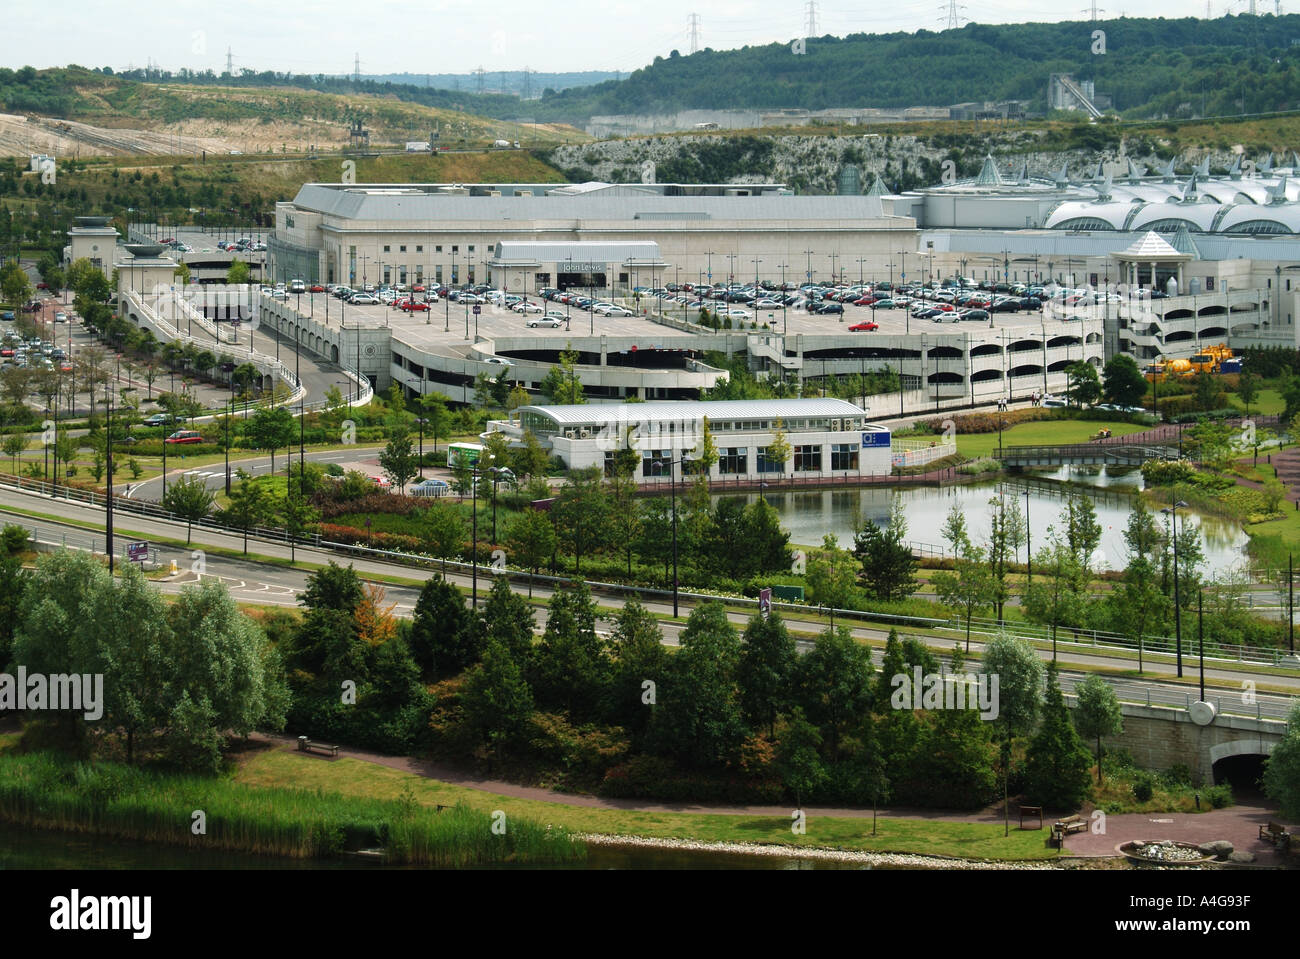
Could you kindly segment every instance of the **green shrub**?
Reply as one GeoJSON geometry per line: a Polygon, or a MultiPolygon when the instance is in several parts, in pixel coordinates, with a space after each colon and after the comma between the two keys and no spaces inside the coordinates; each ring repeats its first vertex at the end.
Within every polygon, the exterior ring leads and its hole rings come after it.
{"type": "Polygon", "coordinates": [[[1140,802],[1147,802],[1151,800],[1154,794],[1154,783],[1153,778],[1148,772],[1141,772],[1134,780],[1132,784],[1132,789],[1135,799],[1140,802]]]}
{"type": "Polygon", "coordinates": [[[1192,784],[1192,776],[1190,768],[1184,764],[1176,764],[1162,774],[1161,779],[1169,787],[1188,786],[1192,784]]]}
{"type": "Polygon", "coordinates": [[[29,537],[27,530],[23,527],[15,524],[6,524],[0,534],[0,547],[5,555],[12,555],[26,549],[29,537]]]}
{"type": "Polygon", "coordinates": [[[1234,799],[1230,784],[1224,783],[1206,788],[1203,792],[1204,797],[1214,809],[1221,809],[1233,805],[1234,799]]]}
{"type": "Polygon", "coordinates": [[[1191,481],[1196,472],[1191,462],[1185,459],[1177,460],[1149,460],[1143,463],[1141,470],[1145,482],[1147,486],[1170,485],[1177,483],[1186,483],[1191,481]]]}

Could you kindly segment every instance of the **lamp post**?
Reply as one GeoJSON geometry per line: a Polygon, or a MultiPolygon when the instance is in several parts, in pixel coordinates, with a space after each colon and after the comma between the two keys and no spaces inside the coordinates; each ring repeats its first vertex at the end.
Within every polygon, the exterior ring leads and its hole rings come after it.
{"type": "Polygon", "coordinates": [[[864,274],[864,263],[866,262],[866,258],[860,257],[855,259],[859,267],[860,272],[859,281],[859,286],[865,285],[864,274]]]}
{"type": "Polygon", "coordinates": [[[106,548],[110,578],[113,574],[114,564],[113,528],[113,451],[112,408],[112,386],[106,386],[107,437],[106,450],[106,475],[107,479],[106,494],[106,548]]]}
{"type": "Polygon", "coordinates": [[[1177,675],[1180,679],[1183,674],[1182,663],[1180,596],[1179,589],[1178,564],[1178,548],[1177,537],[1178,533],[1177,518],[1177,510],[1189,506],[1186,502],[1180,500],[1170,507],[1165,508],[1160,511],[1171,517],[1171,543],[1173,555],[1174,588],[1176,631],[1176,653],[1177,675]]]}
{"type": "Polygon", "coordinates": [[[802,251],[806,256],[806,282],[811,284],[812,271],[811,270],[811,256],[815,251],[810,249],[802,251]]]}
{"type": "Polygon", "coordinates": [[[782,283],[781,296],[783,319],[783,336],[788,335],[788,316],[787,311],[788,307],[785,286],[785,272],[789,265],[783,261],[779,266],[781,273],[782,283]]]}

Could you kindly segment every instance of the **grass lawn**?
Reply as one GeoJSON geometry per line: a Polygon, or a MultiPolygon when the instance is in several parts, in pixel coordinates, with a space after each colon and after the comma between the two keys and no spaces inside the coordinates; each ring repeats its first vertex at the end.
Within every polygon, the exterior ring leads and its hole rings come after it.
{"type": "MultiPolygon", "coordinates": [[[[1106,423],[1101,421],[1079,420],[1050,420],[1018,424],[1003,431],[1002,442],[1004,446],[1057,445],[1088,442],[1103,427],[1111,429],[1114,435],[1119,436],[1143,431],[1150,427],[1123,422],[1106,423]]],[[[969,458],[996,456],[999,443],[999,433],[958,433],[956,440],[958,452],[969,458]]]]}
{"type": "Polygon", "coordinates": [[[1010,837],[1003,837],[1003,826],[923,820],[879,819],[877,837],[870,837],[870,818],[843,818],[809,817],[806,836],[791,835],[789,816],[706,815],[685,813],[657,813],[599,809],[520,799],[449,784],[357,760],[343,759],[328,763],[279,749],[250,756],[240,767],[235,780],[254,786],[282,786],[336,792],[343,795],[398,799],[408,783],[420,803],[451,805],[461,800],[477,810],[503,810],[506,814],[589,833],[692,839],[719,842],[750,842],[846,848],[855,850],[1017,860],[1054,858],[1059,854],[1045,846],[1045,832],[1012,830],[1010,837]]]}
{"type": "MultiPolygon", "coordinates": [[[[1285,409],[1285,402],[1279,390],[1274,388],[1261,388],[1251,404],[1250,409],[1252,413],[1263,415],[1281,414],[1285,409]]],[[[1229,393],[1228,400],[1233,407],[1245,411],[1245,404],[1236,393],[1229,393]]]]}

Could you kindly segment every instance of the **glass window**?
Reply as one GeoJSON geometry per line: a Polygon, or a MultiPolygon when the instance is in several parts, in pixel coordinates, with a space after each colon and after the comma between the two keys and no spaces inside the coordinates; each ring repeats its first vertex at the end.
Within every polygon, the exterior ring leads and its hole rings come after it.
{"type": "Polygon", "coordinates": [[[747,448],[742,447],[738,448],[719,448],[719,474],[734,474],[743,475],[747,473],[747,448]]]}
{"type": "Polygon", "coordinates": [[[831,448],[831,470],[858,470],[858,444],[833,444],[831,448]]]}
{"type": "Polygon", "coordinates": [[[443,251],[443,247],[440,245],[436,245],[435,248],[435,252],[440,253],[443,251]]]}
{"type": "Polygon", "coordinates": [[[471,253],[475,252],[475,246],[473,245],[469,245],[468,248],[468,252],[471,253]]]}
{"type": "Polygon", "coordinates": [[[794,448],[794,471],[821,471],[822,450],[820,445],[801,445],[794,448]]]}
{"type": "Polygon", "coordinates": [[[784,472],[784,465],[768,458],[768,447],[759,447],[757,450],[757,457],[756,466],[757,472],[761,474],[780,473],[784,472]]]}
{"type": "Polygon", "coordinates": [[[387,253],[392,251],[390,245],[384,245],[383,248],[383,252],[387,253]]]}
{"type": "Polygon", "coordinates": [[[407,248],[406,245],[400,245],[399,249],[400,250],[398,251],[403,253],[407,252],[407,248]]]}
{"type": "Polygon", "coordinates": [[[642,472],[644,477],[670,477],[671,461],[671,450],[648,450],[643,452],[643,465],[642,472]]]}
{"type": "Polygon", "coordinates": [[[417,245],[416,248],[416,253],[423,252],[423,246],[421,245],[417,245]]]}
{"type": "Polygon", "coordinates": [[[459,246],[457,245],[453,245],[452,248],[452,252],[455,253],[459,253],[459,246]]]}

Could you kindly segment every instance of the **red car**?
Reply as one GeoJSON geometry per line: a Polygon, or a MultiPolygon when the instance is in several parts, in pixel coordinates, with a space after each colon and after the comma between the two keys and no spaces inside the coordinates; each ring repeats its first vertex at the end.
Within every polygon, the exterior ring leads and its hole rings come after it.
{"type": "Polygon", "coordinates": [[[417,284],[412,287],[412,292],[417,293],[421,293],[425,292],[425,286],[417,284]]]}
{"type": "Polygon", "coordinates": [[[165,443],[170,444],[193,444],[202,442],[202,436],[198,431],[182,430],[174,433],[166,438],[165,443]]]}
{"type": "Polygon", "coordinates": [[[397,306],[401,309],[409,312],[428,311],[430,308],[427,302],[406,300],[398,301],[397,306]]]}
{"type": "Polygon", "coordinates": [[[849,332],[858,332],[877,331],[879,328],[878,323],[871,321],[865,321],[848,327],[849,332]]]}
{"type": "Polygon", "coordinates": [[[309,288],[309,292],[314,293],[319,293],[326,292],[325,287],[320,285],[313,285],[309,288]]]}
{"type": "Polygon", "coordinates": [[[41,281],[36,284],[36,289],[46,290],[50,289],[48,283],[41,281]]]}
{"type": "Polygon", "coordinates": [[[876,296],[870,294],[851,301],[855,306],[869,306],[878,299],[876,296]]]}

